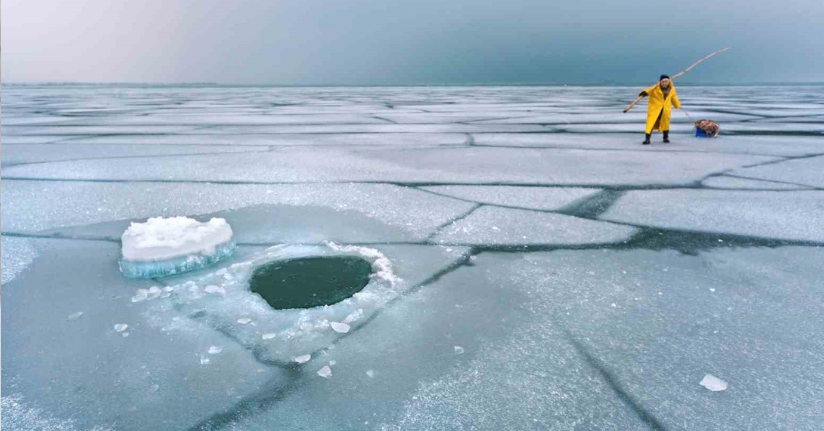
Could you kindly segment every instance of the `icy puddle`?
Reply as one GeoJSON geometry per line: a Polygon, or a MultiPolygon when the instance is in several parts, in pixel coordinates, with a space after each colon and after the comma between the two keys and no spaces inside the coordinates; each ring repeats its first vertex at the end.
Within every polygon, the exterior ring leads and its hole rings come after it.
{"type": "Polygon", "coordinates": [[[310,308],[327,305],[332,305],[350,297],[364,288],[369,282],[372,267],[371,263],[362,258],[351,256],[336,256],[334,257],[308,257],[270,263],[259,267],[254,271],[250,280],[251,291],[258,294],[273,308],[277,310],[296,308],[310,308]]]}

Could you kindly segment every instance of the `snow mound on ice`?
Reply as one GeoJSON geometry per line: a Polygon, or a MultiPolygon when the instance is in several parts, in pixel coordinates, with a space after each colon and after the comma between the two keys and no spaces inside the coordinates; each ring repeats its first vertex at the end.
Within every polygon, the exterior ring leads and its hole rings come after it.
{"type": "Polygon", "coordinates": [[[213,218],[209,221],[201,223],[194,219],[183,217],[172,217],[168,218],[158,217],[149,219],[144,223],[132,223],[122,236],[122,254],[124,259],[132,261],[155,261],[196,254],[215,255],[217,246],[229,242],[233,236],[233,231],[224,218],[213,218]]]}
{"type": "Polygon", "coordinates": [[[186,217],[167,217],[150,218],[144,223],[132,223],[122,236],[122,259],[120,263],[121,271],[129,278],[150,278],[167,276],[204,268],[232,255],[236,248],[233,238],[233,231],[224,218],[213,218],[207,222],[202,222],[186,217]]]}

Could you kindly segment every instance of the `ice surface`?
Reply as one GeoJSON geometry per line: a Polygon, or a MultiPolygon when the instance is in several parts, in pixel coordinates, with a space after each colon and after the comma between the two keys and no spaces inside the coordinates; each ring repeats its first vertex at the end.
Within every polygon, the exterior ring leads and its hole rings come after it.
{"type": "Polygon", "coordinates": [[[731,172],[734,175],[756,179],[775,181],[783,183],[813,187],[824,189],[824,175],[820,174],[824,171],[824,154],[817,157],[805,158],[760,166],[736,169],[731,172]]]}
{"type": "Polygon", "coordinates": [[[2,136],[52,135],[69,137],[74,136],[104,135],[121,134],[144,134],[148,135],[181,132],[195,129],[191,126],[71,126],[49,125],[38,126],[26,125],[22,126],[2,126],[2,136]]]}
{"type": "Polygon", "coordinates": [[[447,147],[436,149],[427,148],[403,150],[370,148],[357,151],[334,148],[295,148],[278,152],[254,154],[236,153],[225,154],[216,159],[212,156],[181,156],[173,160],[162,158],[94,160],[50,163],[46,165],[28,165],[7,167],[4,171],[9,178],[31,178],[110,180],[218,181],[242,182],[256,181],[298,183],[303,182],[323,182],[376,181],[424,183],[432,181],[488,184],[491,177],[500,183],[553,184],[562,185],[647,184],[652,179],[657,184],[686,184],[714,172],[775,160],[771,157],[704,153],[649,153],[645,152],[494,148],[482,147],[460,148],[447,147]],[[140,170],[130,169],[135,163],[144,165],[140,170]],[[633,165],[635,169],[626,169],[627,164],[633,165]]]}
{"type": "Polygon", "coordinates": [[[189,145],[158,145],[150,147],[143,145],[79,145],[74,143],[68,144],[50,144],[47,150],[40,145],[7,145],[4,141],[3,150],[2,165],[7,166],[21,164],[50,162],[67,160],[113,158],[130,158],[138,156],[172,156],[211,153],[242,152],[267,151],[269,147],[252,147],[189,145]]]}
{"type": "MultiPolygon", "coordinates": [[[[313,229],[304,231],[303,236],[318,238],[318,231],[325,234],[321,239],[355,242],[356,238],[346,233],[347,223],[356,228],[355,232],[367,234],[376,228],[376,224],[365,224],[363,218],[372,218],[408,233],[400,239],[426,237],[438,226],[471,208],[471,204],[407,188],[384,184],[251,185],[205,184],[134,184],[68,182],[12,181],[5,179],[0,184],[3,216],[0,220],[3,232],[31,232],[68,226],[148,217],[203,214],[215,211],[236,209],[262,203],[294,205],[308,205],[340,211],[361,212],[361,218],[347,217],[345,223],[332,229],[321,230],[324,224],[336,225],[333,210],[311,217],[312,210],[286,212],[286,220],[291,224],[281,229],[288,234],[295,231],[287,228],[301,218],[305,218],[313,229]],[[69,212],[62,208],[73,208],[69,212]]],[[[364,237],[366,241],[398,240],[398,233],[390,235],[376,234],[364,237]]],[[[128,225],[125,221],[106,233],[105,237],[117,239],[128,225]]],[[[248,228],[259,233],[277,231],[262,224],[250,223],[248,228]]],[[[267,234],[266,238],[277,238],[271,241],[292,240],[307,241],[293,237],[285,237],[276,232],[267,234]]],[[[99,226],[91,233],[99,234],[99,226]]],[[[241,241],[250,239],[242,236],[241,241]]],[[[227,216],[230,223],[236,223],[227,216]]]]}
{"type": "Polygon", "coordinates": [[[425,190],[474,202],[512,207],[543,210],[559,210],[583,198],[590,197],[599,191],[598,189],[576,188],[548,188],[501,186],[436,186],[422,188],[425,190]]]}
{"type": "MultiPolygon", "coordinates": [[[[549,314],[554,304],[537,300],[536,279],[518,276],[518,269],[507,269],[522,258],[506,252],[491,259],[482,254],[471,267],[462,268],[413,293],[378,315],[374,321],[336,343],[337,348],[323,357],[339,361],[334,370],[334,386],[321,379],[307,379],[302,390],[256,418],[238,421],[234,429],[264,430],[276,423],[284,428],[341,429],[359,429],[367,420],[378,429],[440,430],[445,429],[532,429],[538,427],[570,429],[583,424],[586,429],[644,429],[644,423],[613,394],[606,382],[563,340],[563,336],[549,314]],[[464,348],[464,354],[456,354],[455,345],[464,348]]],[[[545,276],[556,269],[548,264],[545,276]]],[[[314,378],[315,368],[305,372],[314,378]]]]}
{"type": "Polygon", "coordinates": [[[17,135],[9,136],[3,135],[2,139],[2,143],[6,149],[10,148],[12,146],[31,144],[42,144],[53,143],[64,140],[69,140],[75,138],[66,136],[56,135],[52,136],[48,135],[43,135],[23,136],[17,135]]]}
{"type": "Polygon", "coordinates": [[[474,145],[481,146],[526,147],[606,149],[618,149],[631,151],[698,152],[759,155],[772,156],[801,156],[824,152],[824,146],[820,138],[792,136],[731,136],[723,135],[715,140],[695,137],[679,137],[671,145],[658,145],[647,147],[640,147],[637,139],[632,139],[622,133],[555,133],[503,134],[490,133],[474,135],[474,145]]]}
{"type": "MultiPolygon", "coordinates": [[[[130,299],[136,288],[148,289],[153,285],[146,281],[123,279],[114,264],[120,252],[118,245],[105,242],[31,239],[39,255],[31,264],[31,268],[3,287],[2,340],[3,346],[3,399],[19,397],[28,412],[42,419],[49,418],[56,422],[71,422],[78,430],[109,429],[153,430],[164,429],[186,429],[217,412],[230,408],[243,397],[271,384],[288,381],[282,371],[261,364],[248,352],[230,341],[222,334],[189,319],[172,320],[167,327],[156,325],[145,316],[146,306],[169,304],[164,299],[134,304],[130,299]],[[199,358],[212,345],[221,345],[224,351],[206,367],[200,367],[199,358]],[[80,319],[62,324],[55,323],[79,310],[85,312],[80,319]],[[128,339],[114,331],[114,324],[128,324],[128,339]],[[20,331],[8,331],[18,322],[25,322],[20,331]]],[[[3,430],[27,430],[38,428],[16,427],[3,404],[3,430]]]]}
{"type": "Polygon", "coordinates": [[[605,223],[559,214],[493,207],[481,207],[468,216],[445,227],[439,234],[434,237],[434,241],[452,244],[485,244],[508,245],[531,244],[594,244],[624,241],[639,231],[632,227],[605,223]]]}
{"type": "Polygon", "coordinates": [[[2,284],[6,284],[12,281],[30,265],[37,255],[36,250],[29,239],[3,236],[0,240],[0,250],[2,250],[2,258],[0,261],[0,271],[2,274],[2,284]]]}
{"type": "Polygon", "coordinates": [[[617,252],[594,251],[535,254],[526,257],[511,268],[519,278],[538,281],[529,289],[539,296],[541,304],[550,304],[554,325],[564,327],[593,361],[667,428],[677,428],[686,421],[695,429],[814,429],[824,416],[814,402],[797,404],[797,399],[820,399],[822,374],[812,369],[824,354],[822,341],[815,335],[824,318],[817,278],[821,275],[822,251],[799,247],[775,249],[721,249],[696,256],[645,251],[617,252]],[[735,396],[723,399],[707,396],[695,383],[708,369],[735,383],[735,396]],[[720,287],[713,294],[706,286],[720,287]],[[769,394],[768,404],[762,402],[764,394],[769,394]],[[614,301],[619,308],[607,307],[614,301]]]}
{"type": "Polygon", "coordinates": [[[743,178],[723,175],[721,176],[713,176],[702,181],[702,185],[713,188],[722,189],[736,189],[773,190],[806,190],[811,189],[805,186],[753,179],[743,178]]]}
{"type": "Polygon", "coordinates": [[[706,374],[699,384],[711,391],[725,391],[728,387],[728,383],[710,374],[706,374]]]}
{"type": "Polygon", "coordinates": [[[701,190],[675,190],[667,191],[652,190],[626,192],[600,219],[683,230],[732,234],[765,238],[824,242],[824,219],[820,215],[824,209],[824,192],[818,191],[759,192],[753,191],[701,190]]]}
{"type": "Polygon", "coordinates": [[[712,140],[694,138],[687,117],[676,111],[671,145],[640,146],[643,110],[619,113],[639,88],[593,87],[222,88],[216,87],[4,86],[2,139],[9,149],[2,166],[3,374],[3,429],[231,429],[248,431],[279,429],[607,429],[820,430],[822,373],[821,223],[821,166],[824,95],[820,87],[679,87],[687,111],[722,121],[722,137],[712,140]],[[390,294],[369,305],[357,299],[323,309],[274,311],[243,289],[244,266],[282,243],[284,249],[350,253],[372,249],[369,259],[390,294]],[[116,270],[120,236],[131,222],[178,215],[226,218],[240,247],[234,256],[210,268],[153,282],[123,278],[116,270]],[[732,382],[732,390],[714,394],[697,384],[708,372],[732,382]],[[790,247],[769,239],[791,240],[806,246],[790,247]],[[337,333],[331,324],[349,324],[349,332],[337,333]],[[328,366],[329,379],[316,374],[328,366]],[[115,324],[130,325],[120,334],[115,324]]]}
{"type": "MultiPolygon", "coordinates": [[[[60,419],[56,418],[39,408],[31,406],[23,396],[16,394],[14,395],[2,396],[2,401],[0,401],[0,406],[3,416],[2,421],[4,427],[8,430],[18,430],[22,431],[27,430],[52,431],[75,431],[79,429],[75,426],[76,422],[70,419],[60,419]]],[[[112,428],[96,426],[89,431],[112,431],[112,428]]]]}
{"type": "Polygon", "coordinates": [[[137,135],[113,136],[106,136],[78,139],[74,141],[89,144],[139,145],[144,147],[149,145],[168,146],[175,147],[179,144],[199,148],[213,146],[220,148],[235,148],[246,151],[255,146],[268,147],[273,146],[427,146],[458,145],[465,143],[467,139],[464,133],[405,133],[311,134],[196,134],[185,134],[142,136],[137,135]]]}

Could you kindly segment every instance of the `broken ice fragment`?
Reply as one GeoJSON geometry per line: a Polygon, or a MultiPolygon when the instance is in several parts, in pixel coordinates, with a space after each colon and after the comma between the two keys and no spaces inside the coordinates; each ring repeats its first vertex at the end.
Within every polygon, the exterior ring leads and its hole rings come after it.
{"type": "Polygon", "coordinates": [[[331,377],[332,373],[331,368],[328,366],[323,366],[317,373],[318,375],[322,377],[327,378],[331,377]]]}
{"type": "Polygon", "coordinates": [[[264,333],[266,334],[262,334],[262,339],[265,340],[269,340],[274,338],[278,335],[275,333],[264,333]]]}
{"type": "Polygon", "coordinates": [[[311,354],[306,354],[294,358],[294,362],[301,364],[308,362],[311,358],[311,354]]]}
{"type": "Polygon", "coordinates": [[[708,374],[701,380],[700,385],[711,391],[722,391],[726,390],[728,386],[727,382],[724,381],[710,374],[708,374]]]}
{"type": "Polygon", "coordinates": [[[464,348],[460,346],[454,346],[454,350],[455,354],[459,355],[464,353],[464,348]]]}
{"type": "Polygon", "coordinates": [[[206,293],[214,294],[218,294],[225,295],[226,293],[225,289],[222,287],[214,285],[210,285],[203,288],[206,293]]]}
{"type": "Polygon", "coordinates": [[[329,362],[329,365],[332,366],[336,365],[338,363],[334,360],[333,360],[329,362]]]}
{"type": "Polygon", "coordinates": [[[148,291],[145,289],[138,289],[135,295],[131,298],[131,302],[140,302],[147,299],[148,297],[148,291]]]}
{"type": "Polygon", "coordinates": [[[247,318],[241,318],[237,320],[237,323],[245,325],[251,322],[251,319],[247,318]]]}
{"type": "Polygon", "coordinates": [[[209,354],[214,355],[218,354],[222,352],[222,348],[218,346],[211,346],[208,351],[209,354]]]}
{"type": "Polygon", "coordinates": [[[115,324],[114,327],[115,331],[119,332],[123,332],[124,331],[128,328],[128,324],[115,324]]]}
{"type": "Polygon", "coordinates": [[[158,286],[153,286],[148,290],[147,295],[147,300],[152,300],[157,298],[161,295],[162,291],[158,286]]]}
{"type": "Polygon", "coordinates": [[[367,376],[371,378],[374,378],[375,373],[373,372],[375,371],[371,370],[372,369],[366,371],[367,376]]]}
{"type": "Polygon", "coordinates": [[[331,326],[334,331],[340,333],[345,333],[349,332],[350,328],[349,324],[338,322],[331,322],[331,326]]]}
{"type": "Polygon", "coordinates": [[[182,217],[167,217],[150,218],[144,223],[134,223],[122,234],[122,258],[120,262],[120,271],[128,278],[148,278],[161,277],[191,271],[209,266],[232,255],[236,249],[231,227],[221,218],[214,218],[207,222],[202,223],[190,218],[182,217]]]}
{"type": "Polygon", "coordinates": [[[70,321],[79,319],[84,313],[82,311],[80,312],[74,313],[68,316],[68,320],[70,320],[70,321]]]}
{"type": "Polygon", "coordinates": [[[201,356],[200,361],[201,365],[206,365],[210,363],[210,359],[204,356],[201,356]]]}

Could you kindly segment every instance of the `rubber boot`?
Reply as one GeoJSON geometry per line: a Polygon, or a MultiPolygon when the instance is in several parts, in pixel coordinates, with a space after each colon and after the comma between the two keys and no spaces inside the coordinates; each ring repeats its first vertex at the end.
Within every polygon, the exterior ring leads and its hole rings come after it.
{"type": "Polygon", "coordinates": [[[669,135],[669,131],[664,131],[663,134],[663,142],[666,143],[670,143],[668,136],[669,135]]]}
{"type": "Polygon", "coordinates": [[[646,137],[644,142],[642,143],[645,145],[650,145],[651,141],[650,142],[651,136],[650,132],[644,135],[646,137]]]}

